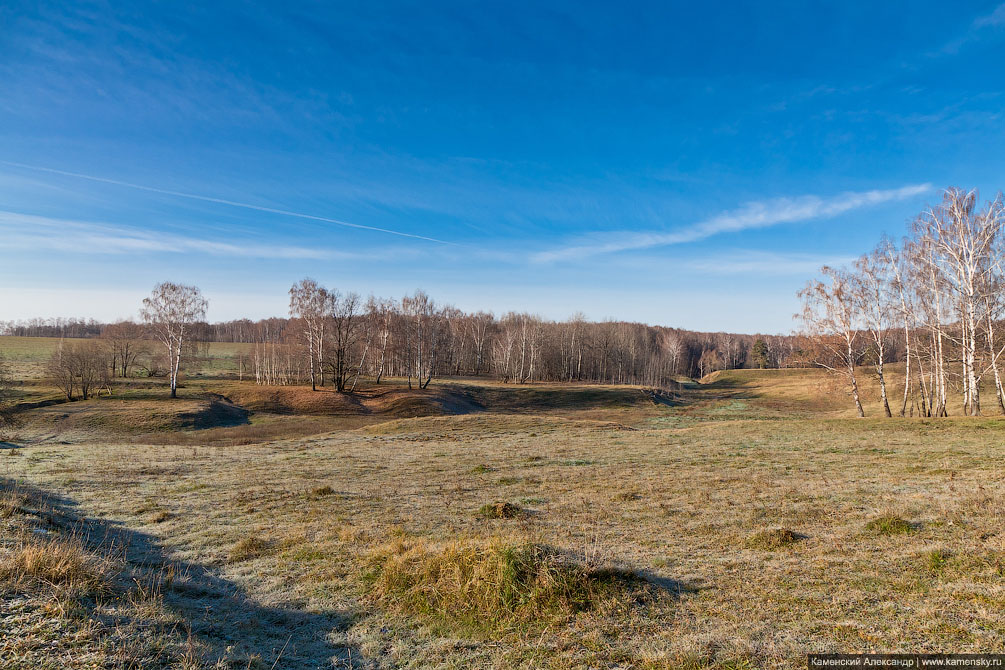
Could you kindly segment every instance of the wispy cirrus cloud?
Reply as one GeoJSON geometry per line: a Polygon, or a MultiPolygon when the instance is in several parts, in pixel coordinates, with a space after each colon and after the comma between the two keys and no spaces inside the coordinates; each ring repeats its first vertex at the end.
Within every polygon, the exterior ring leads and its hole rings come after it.
{"type": "Polygon", "coordinates": [[[349,254],[322,248],[278,245],[246,240],[221,241],[92,222],[52,218],[0,210],[0,250],[24,249],[29,250],[45,249],[76,254],[185,253],[254,258],[293,259],[311,259],[364,258],[362,254],[349,254]]]}
{"type": "Polygon", "coordinates": [[[303,219],[345,227],[370,231],[441,244],[453,244],[446,241],[435,238],[378,227],[354,223],[328,217],[242,202],[209,196],[166,189],[97,176],[8,161],[0,160],[0,164],[47,173],[54,174],[123,187],[131,189],[245,209],[295,218],[303,219]]]}
{"type": "Polygon", "coordinates": [[[738,209],[725,212],[704,221],[670,232],[652,232],[640,233],[628,231],[598,234],[582,242],[534,254],[531,258],[534,262],[543,263],[581,259],[599,255],[695,242],[717,235],[767,227],[787,223],[833,217],[857,209],[916,196],[931,190],[933,185],[926,183],[893,189],[843,193],[832,197],[810,195],[791,198],[779,198],[761,202],[751,202],[738,209]]]}
{"type": "Polygon", "coordinates": [[[965,33],[943,45],[939,50],[929,55],[935,57],[958,54],[964,46],[981,39],[992,32],[986,29],[997,29],[1005,25],[1005,3],[1001,3],[989,13],[978,17],[974,19],[965,33]]]}
{"type": "Polygon", "coordinates": [[[1002,3],[995,8],[991,13],[977,18],[973,24],[975,28],[1000,26],[1005,25],[1005,3],[1002,3]]]}
{"type": "Polygon", "coordinates": [[[761,276],[804,276],[813,274],[825,265],[837,266],[854,262],[854,256],[821,255],[798,253],[774,253],[757,250],[734,250],[721,254],[686,261],[682,264],[689,269],[704,274],[730,275],[739,274],[755,274],[761,276]]]}

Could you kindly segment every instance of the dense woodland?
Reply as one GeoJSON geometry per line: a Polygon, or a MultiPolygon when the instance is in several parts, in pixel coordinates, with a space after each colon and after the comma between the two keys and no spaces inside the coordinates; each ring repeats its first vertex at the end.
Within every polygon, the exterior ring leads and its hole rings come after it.
{"type": "Polygon", "coordinates": [[[941,203],[924,211],[913,221],[909,235],[898,245],[884,239],[873,251],[860,257],[850,268],[821,268],[822,280],[812,280],[800,294],[803,301],[804,351],[807,360],[846,376],[858,415],[864,416],[857,377],[859,365],[868,365],[879,379],[884,415],[948,416],[951,394],[958,394],[964,415],[982,414],[982,388],[994,388],[998,410],[1005,414],[1005,396],[1001,368],[1005,343],[1001,330],[1005,307],[1005,239],[1003,233],[1005,210],[1001,194],[981,207],[975,190],[947,189],[941,203]],[[893,389],[884,365],[897,360],[905,361],[906,375],[897,379],[898,389],[893,389]]]}

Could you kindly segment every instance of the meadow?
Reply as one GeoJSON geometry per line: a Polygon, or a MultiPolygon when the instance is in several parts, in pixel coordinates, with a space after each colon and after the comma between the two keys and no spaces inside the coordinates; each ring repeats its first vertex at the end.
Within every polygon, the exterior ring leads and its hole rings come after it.
{"type": "MultiPolygon", "coordinates": [[[[856,419],[841,381],[815,370],[727,370],[687,383],[676,398],[654,400],[634,387],[568,384],[509,385],[476,378],[436,380],[426,391],[408,390],[401,380],[365,385],[352,397],[295,387],[261,387],[239,376],[240,346],[213,345],[210,357],[186,377],[178,401],[168,400],[164,380],[134,379],[86,402],[57,403],[26,410],[24,425],[0,449],[3,485],[0,520],[0,667],[356,668],[804,668],[807,652],[1001,652],[1005,647],[1003,418],[881,419],[872,380],[864,384],[868,419],[856,419]]],[[[0,349],[22,377],[25,399],[53,398],[38,371],[52,340],[0,337],[0,349]]]]}

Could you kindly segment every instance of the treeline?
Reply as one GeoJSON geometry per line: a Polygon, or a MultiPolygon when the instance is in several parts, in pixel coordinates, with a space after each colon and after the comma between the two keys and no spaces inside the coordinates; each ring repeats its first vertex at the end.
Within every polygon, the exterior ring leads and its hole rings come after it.
{"type": "MultiPolygon", "coordinates": [[[[667,387],[678,376],[700,377],[717,370],[748,367],[785,367],[799,360],[793,336],[707,333],[618,321],[590,322],[578,315],[564,321],[547,320],[527,313],[510,313],[499,317],[487,312],[468,313],[436,302],[421,291],[399,300],[360,296],[324,287],[308,278],[290,288],[290,316],[251,321],[247,319],[211,324],[198,320],[181,321],[145,315],[142,325],[128,321],[112,324],[73,320],[37,320],[4,324],[5,335],[91,337],[105,359],[109,377],[176,375],[180,359],[189,364],[200,357],[195,343],[232,342],[252,345],[241,370],[261,384],[276,385],[312,384],[314,388],[331,385],[340,391],[352,391],[360,378],[402,377],[422,389],[438,376],[492,376],[508,382],[578,381],[667,387]],[[186,352],[172,352],[170,346],[158,346],[152,339],[168,345],[173,341],[163,328],[183,328],[186,352]]],[[[57,370],[98,356],[85,357],[82,349],[51,363],[51,376],[55,378],[57,370]]],[[[190,289],[165,283],[154,291],[190,289]]],[[[64,379],[82,379],[83,373],[64,371],[64,379]]]]}
{"type": "Polygon", "coordinates": [[[435,376],[490,375],[509,382],[548,381],[574,381],[665,386],[678,376],[703,376],[719,369],[750,367],[783,367],[794,359],[794,337],[695,332],[626,322],[589,322],[578,316],[565,321],[552,321],[524,313],[509,313],[499,318],[487,312],[466,313],[452,307],[439,305],[421,291],[397,301],[372,297],[365,301],[355,294],[330,290],[308,279],[291,288],[291,317],[226,323],[213,325],[233,341],[254,343],[254,376],[261,384],[297,384],[309,381],[315,388],[330,383],[340,390],[350,390],[360,376],[380,381],[383,376],[402,377],[422,388],[435,376]]]}
{"type": "Polygon", "coordinates": [[[12,321],[0,321],[0,334],[13,336],[30,337],[59,337],[76,338],[99,337],[106,325],[92,319],[54,318],[35,318],[35,319],[12,321]]]}
{"type": "Polygon", "coordinates": [[[858,415],[864,417],[855,366],[870,365],[878,376],[883,414],[948,416],[950,394],[958,394],[964,415],[982,414],[981,387],[993,383],[999,410],[1005,414],[1005,397],[1001,369],[1005,340],[999,332],[1005,311],[1005,280],[1003,224],[1005,213],[1001,194],[980,208],[976,190],[947,189],[941,203],[919,214],[899,246],[887,240],[847,268],[822,267],[823,280],[814,280],[799,294],[803,301],[802,321],[808,345],[804,347],[807,360],[846,376],[858,415]],[[903,359],[906,368],[903,386],[894,391],[888,382],[884,364],[903,359]]]}

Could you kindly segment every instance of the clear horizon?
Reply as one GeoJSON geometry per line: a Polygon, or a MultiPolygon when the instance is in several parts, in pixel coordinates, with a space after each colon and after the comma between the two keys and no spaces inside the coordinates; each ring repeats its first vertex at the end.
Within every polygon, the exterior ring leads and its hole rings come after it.
{"type": "Polygon", "coordinates": [[[466,311],[529,312],[560,321],[574,313],[703,331],[788,333],[798,306],[795,293],[822,263],[846,263],[888,235],[898,240],[910,220],[948,186],[978,187],[987,199],[1005,185],[1000,56],[1005,40],[1005,5],[972,2],[964,9],[930,3],[904,8],[856,4],[825,8],[796,5],[773,12],[736,3],[716,13],[661,4],[615,9],[599,4],[472,6],[459,3],[269,9],[248,4],[146,7],[16,2],[4,8],[0,55],[0,321],[36,317],[133,318],[154,284],[166,280],[198,285],[210,302],[210,321],[286,315],[288,286],[306,275],[336,289],[398,298],[417,289],[466,311]]]}

